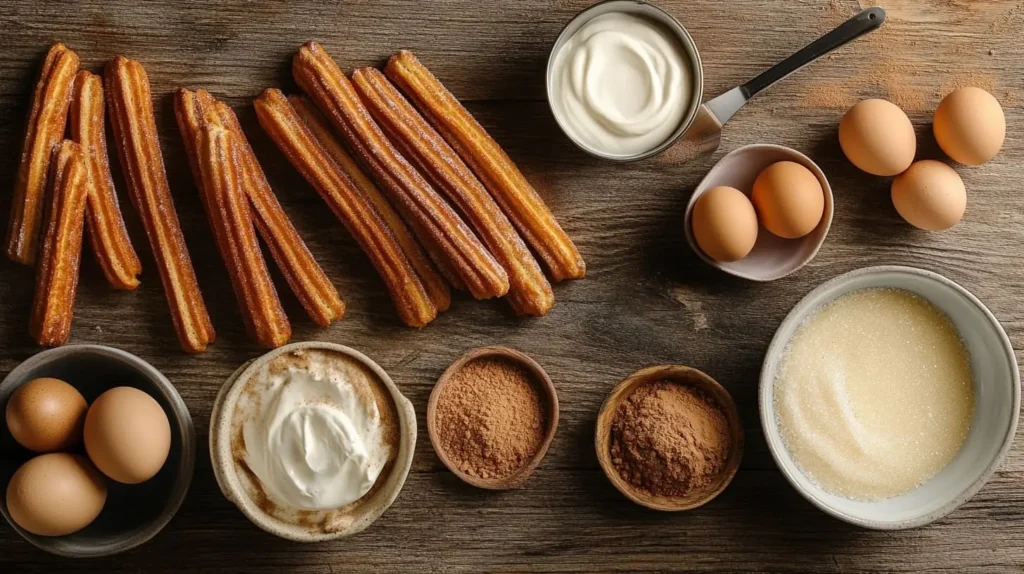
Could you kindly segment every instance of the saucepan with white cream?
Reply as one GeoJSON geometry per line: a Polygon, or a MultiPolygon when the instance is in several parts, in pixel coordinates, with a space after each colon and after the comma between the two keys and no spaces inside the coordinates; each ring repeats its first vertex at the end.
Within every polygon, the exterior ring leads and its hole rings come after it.
{"type": "Polygon", "coordinates": [[[595,157],[616,161],[632,161],[649,158],[673,147],[680,162],[717,149],[722,126],[754,95],[809,63],[883,24],[885,11],[877,6],[863,11],[747,83],[734,88],[703,104],[703,70],[699,50],[684,26],[667,11],[643,0],[604,0],[582,11],[567,24],[554,44],[547,66],[547,96],[558,125],[577,146],[595,157]]]}

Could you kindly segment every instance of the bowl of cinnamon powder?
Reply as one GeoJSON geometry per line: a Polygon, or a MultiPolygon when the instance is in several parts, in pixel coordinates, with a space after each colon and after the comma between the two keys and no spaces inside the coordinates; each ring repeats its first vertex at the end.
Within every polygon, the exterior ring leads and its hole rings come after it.
{"type": "Polygon", "coordinates": [[[522,486],[544,457],[554,437],[559,417],[558,399],[553,383],[540,365],[520,351],[502,347],[483,347],[469,352],[458,359],[444,372],[433,389],[427,408],[427,424],[430,441],[442,462],[458,477],[471,485],[486,489],[503,490],[522,486]]]}
{"type": "Polygon", "coordinates": [[[607,397],[598,415],[595,444],[599,462],[612,484],[629,499],[648,508],[664,511],[681,511],[698,507],[712,500],[728,486],[738,469],[743,452],[743,427],[731,395],[718,383],[705,373],[691,367],[668,365],[642,369],[619,383],[607,397]]]}

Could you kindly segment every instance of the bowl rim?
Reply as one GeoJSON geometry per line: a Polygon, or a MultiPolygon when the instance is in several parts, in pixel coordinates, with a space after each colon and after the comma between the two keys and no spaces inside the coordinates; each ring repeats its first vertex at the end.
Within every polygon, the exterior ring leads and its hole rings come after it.
{"type": "Polygon", "coordinates": [[[759,377],[758,402],[762,431],[774,461],[793,488],[803,497],[824,512],[840,520],[865,528],[877,530],[899,530],[920,527],[945,517],[965,503],[984,487],[1003,461],[1012,446],[1016,432],[1021,404],[1021,382],[1019,366],[1010,339],[994,314],[975,296],[962,286],[938,273],[916,267],[896,265],[882,265],[856,269],[829,279],[808,293],[790,310],[777,329],[766,351],[759,377]],[[836,299],[815,303],[818,296],[828,290],[863,276],[892,273],[923,277],[949,288],[982,312],[1000,339],[1003,352],[1014,367],[1011,374],[1012,413],[1011,420],[999,451],[975,482],[932,513],[915,518],[896,522],[882,522],[853,515],[834,508],[803,488],[796,479],[796,474],[803,474],[797,467],[786,463],[783,456],[787,447],[769,431],[778,427],[773,417],[769,422],[766,388],[774,384],[773,372],[769,372],[768,364],[771,356],[784,350],[790,339],[782,340],[783,327],[802,321],[823,304],[836,299]]]}
{"type": "Polygon", "coordinates": [[[412,466],[417,436],[417,422],[413,406],[383,368],[365,354],[351,347],[329,342],[307,341],[292,343],[272,350],[241,365],[225,382],[218,393],[211,410],[209,441],[210,459],[215,479],[223,495],[236,506],[249,521],[265,532],[287,540],[304,543],[313,543],[339,539],[354,535],[368,528],[389,509],[402,490],[412,466]],[[315,533],[276,527],[278,520],[260,510],[239,483],[234,465],[230,452],[230,442],[222,444],[225,434],[230,432],[231,413],[224,410],[236,404],[241,388],[236,383],[247,379],[266,363],[283,354],[308,349],[333,351],[347,356],[366,366],[379,378],[394,402],[399,418],[400,438],[395,463],[390,472],[396,477],[394,487],[389,491],[381,492],[381,503],[365,515],[363,519],[340,531],[315,533]],[[222,459],[225,450],[228,459],[222,459]]]}
{"type": "Polygon", "coordinates": [[[521,487],[541,463],[554,439],[559,422],[559,403],[556,389],[553,382],[542,366],[532,358],[518,350],[502,346],[484,346],[468,351],[455,360],[443,373],[436,382],[429,398],[426,415],[429,440],[435,452],[446,468],[463,481],[475,487],[490,490],[507,490],[521,487]],[[453,463],[440,443],[436,428],[436,411],[441,389],[449,383],[453,375],[471,361],[489,357],[495,357],[513,361],[525,367],[536,379],[542,388],[547,405],[548,422],[543,440],[537,451],[529,461],[507,477],[492,479],[479,478],[464,472],[453,463]]]}
{"type": "MultiPolygon", "coordinates": [[[[740,278],[756,282],[770,282],[784,278],[799,271],[815,258],[823,246],[831,229],[834,213],[834,195],[827,177],[818,164],[805,154],[795,149],[777,144],[756,143],[741,146],[723,155],[705,175],[695,187],[688,202],[684,215],[684,233],[691,248],[704,262],[721,271],[740,278]],[[707,256],[699,246],[693,233],[691,221],[692,213],[697,200],[712,187],[705,184],[723,168],[723,164],[733,156],[758,149],[780,152],[790,156],[813,173],[821,185],[825,198],[823,216],[818,226],[824,225],[820,238],[814,248],[800,264],[782,275],[758,276],[731,269],[707,256]]],[[[739,190],[749,197],[749,190],[739,190]]],[[[799,241],[805,238],[799,238],[791,241],[799,241]]],[[[758,227],[763,227],[759,220],[758,227]]]]}
{"type": "Polygon", "coordinates": [[[549,52],[545,72],[545,94],[549,109],[560,131],[578,148],[593,157],[617,163],[629,163],[651,158],[668,150],[680,140],[694,123],[703,104],[704,76],[702,60],[696,43],[681,22],[665,9],[645,0],[602,0],[581,10],[568,20],[559,32],[549,52]],[[687,104],[687,111],[679,125],[664,141],[648,150],[633,155],[623,156],[607,154],[586,146],[570,134],[563,124],[555,110],[551,86],[554,63],[562,47],[582,26],[598,16],[616,11],[634,14],[642,12],[649,16],[657,14],[656,20],[667,27],[674,37],[680,42],[693,75],[693,91],[687,104]]]}
{"type": "MultiPolygon", "coordinates": [[[[700,369],[683,365],[669,364],[649,366],[636,371],[617,383],[606,396],[599,410],[595,426],[594,446],[599,464],[607,478],[619,492],[638,505],[657,511],[676,512],[691,510],[703,506],[718,497],[732,482],[739,469],[745,451],[745,434],[738,408],[730,392],[715,379],[700,369]],[[691,377],[704,387],[700,390],[711,389],[717,402],[724,412],[732,434],[731,452],[714,488],[706,492],[704,497],[680,504],[667,501],[677,497],[640,496],[634,487],[625,481],[612,464],[610,455],[611,425],[618,406],[638,387],[662,379],[680,381],[685,377],[691,377]]],[[[685,384],[693,384],[694,380],[687,380],[685,384]]]]}
{"type": "Polygon", "coordinates": [[[45,364],[66,359],[71,356],[96,355],[121,362],[139,371],[159,389],[165,400],[171,405],[172,413],[180,428],[180,435],[182,455],[173,489],[169,494],[168,501],[160,515],[144,529],[128,539],[117,543],[115,548],[98,552],[67,551],[49,546],[45,541],[50,539],[29,533],[16,524],[10,516],[4,500],[0,506],[3,516],[15,531],[34,546],[55,555],[73,558],[97,558],[115,555],[136,548],[149,541],[165,528],[180,509],[191,485],[194,473],[196,449],[196,434],[193,420],[186,404],[172,383],[158,370],[145,360],[129,352],[109,346],[92,344],[74,344],[44,350],[31,356],[13,369],[0,383],[0,389],[11,387],[11,392],[29,380],[23,380],[15,386],[14,381],[24,378],[27,371],[45,364]]]}

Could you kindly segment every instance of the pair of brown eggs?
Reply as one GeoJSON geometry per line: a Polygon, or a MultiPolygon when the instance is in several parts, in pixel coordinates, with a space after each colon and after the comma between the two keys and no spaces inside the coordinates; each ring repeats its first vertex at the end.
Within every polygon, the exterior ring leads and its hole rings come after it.
{"type": "Polygon", "coordinates": [[[725,186],[714,187],[701,194],[694,206],[691,221],[694,237],[701,250],[709,257],[719,262],[732,262],[745,258],[756,244],[760,224],[771,234],[787,239],[796,239],[807,235],[817,227],[824,213],[824,191],[816,176],[804,166],[791,161],[781,161],[772,164],[760,172],[753,184],[750,197],[739,189],[725,186]]]}
{"type": "Polygon", "coordinates": [[[8,484],[6,494],[8,509],[13,520],[25,530],[41,536],[58,536],[73,533],[93,522],[103,509],[107,498],[107,485],[103,475],[120,483],[135,484],[149,480],[163,467],[170,450],[171,432],[168,418],[160,404],[147,393],[131,387],[115,387],[103,393],[90,405],[75,387],[59,379],[41,378],[27,382],[15,391],[8,402],[5,414],[8,429],[14,439],[24,447],[40,454],[19,467],[8,484]],[[70,452],[83,443],[87,456],[70,452]]]}
{"type": "MultiPolygon", "coordinates": [[[[959,174],[950,166],[935,160],[922,160],[915,162],[917,143],[913,125],[902,109],[890,102],[880,99],[868,99],[858,103],[845,114],[839,126],[839,140],[844,153],[855,166],[868,173],[881,176],[895,176],[891,186],[892,201],[899,214],[910,224],[925,230],[944,230],[956,224],[964,215],[967,199],[965,186],[959,174]]],[[[1006,127],[1004,113],[996,98],[986,91],[975,87],[962,87],[948,94],[940,103],[933,116],[933,132],[937,142],[945,154],[958,163],[971,166],[984,164],[998,154],[1004,142],[1006,127]]]]}

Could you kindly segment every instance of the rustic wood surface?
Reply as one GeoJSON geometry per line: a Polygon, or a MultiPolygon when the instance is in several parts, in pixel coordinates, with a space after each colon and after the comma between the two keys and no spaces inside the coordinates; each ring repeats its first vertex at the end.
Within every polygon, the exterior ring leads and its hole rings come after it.
{"type": "MultiPolygon", "coordinates": [[[[714,571],[1016,571],[1024,569],[1024,449],[1020,441],[987,486],[960,510],[930,526],[907,532],[871,532],[829,518],[799,496],[779,473],[764,443],[757,412],[757,382],[763,354],[782,317],[810,289],[834,275],[864,266],[901,263],[938,271],[972,290],[1002,321],[1021,359],[1024,208],[1020,97],[1024,83],[1024,3],[977,0],[890,0],[884,28],[785,80],[741,111],[726,127],[719,153],[683,166],[660,159],[615,166],[584,156],[560,134],[544,100],[543,77],[549,48],[564,23],[589,2],[254,2],[185,0],[157,2],[2,2],[0,10],[0,189],[12,190],[32,82],[48,45],[59,38],[79,52],[84,66],[97,70],[116,53],[142,60],[152,81],[164,154],[180,216],[219,340],[202,356],[180,353],[154,265],[135,212],[123,199],[131,233],[147,271],[137,293],[111,292],[91,257],[84,264],[71,342],[105,344],[126,349],[153,363],[176,384],[192,412],[200,438],[194,482],[182,509],[164,532],[142,548],[106,560],[74,561],[51,557],[22,540],[7,524],[0,527],[0,571],[217,571],[278,572],[703,570],[714,571]],[[234,106],[285,208],[349,304],[346,319],[324,331],[312,325],[285,287],[281,291],[295,328],[294,340],[326,340],[355,346],[383,365],[416,407],[421,430],[412,474],[396,503],[370,530],[346,540],[316,545],[293,544],[261,532],[220,494],[212,476],[206,444],[210,406],[222,382],[240,363],[261,353],[247,339],[189,173],[172,113],[170,93],[176,86],[205,87],[234,106]],[[295,90],[289,71],[291,55],[307,39],[321,40],[343,68],[379,64],[396,48],[411,48],[480,119],[540,190],[588,260],[588,278],[556,287],[557,307],[544,319],[515,321],[502,303],[457,299],[451,310],[422,332],[402,328],[372,267],[309,186],[289,166],[256,125],[250,101],[266,86],[295,90]],[[602,400],[614,384],[641,366],[682,363],[704,369],[729,389],[739,405],[747,433],[746,457],[732,486],[706,507],[673,516],[646,511],[619,495],[601,473],[592,448],[593,423],[602,400]],[[747,143],[780,143],[808,153],[831,178],[837,212],[825,247],[808,267],[791,277],[759,286],[711,270],[688,250],[682,235],[682,215],[691,189],[721,154],[747,143]],[[468,488],[443,468],[427,440],[423,418],[431,386],[447,365],[467,349],[490,344],[510,345],[531,355],[548,370],[560,393],[563,420],[544,464],[522,490],[498,494],[468,488]],[[844,109],[861,97],[888,97],[905,107],[920,133],[920,157],[938,156],[929,128],[931,112],[943,94],[963,83],[989,88],[1003,103],[1010,131],[1003,152],[987,166],[959,169],[970,195],[966,219],[948,233],[915,232],[899,219],[888,198],[888,180],[859,173],[840,153],[835,128],[844,109]]],[[[748,79],[871,2],[667,0],[660,2],[687,26],[702,52],[708,97],[748,79]]],[[[38,351],[26,335],[33,280],[30,270],[0,261],[0,375],[38,351]]],[[[11,193],[0,193],[0,217],[6,223],[11,193]]]]}

